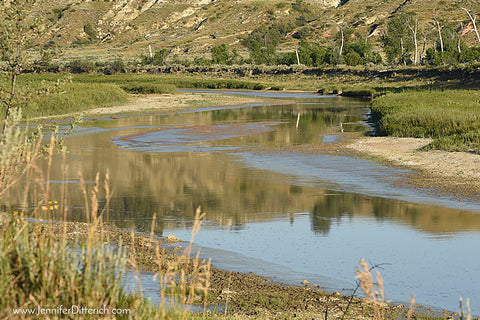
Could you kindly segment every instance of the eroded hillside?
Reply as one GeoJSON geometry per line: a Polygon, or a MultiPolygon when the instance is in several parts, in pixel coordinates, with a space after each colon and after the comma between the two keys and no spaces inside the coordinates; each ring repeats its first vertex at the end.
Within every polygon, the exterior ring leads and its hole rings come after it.
{"type": "MultiPolygon", "coordinates": [[[[388,21],[395,14],[401,12],[412,12],[416,13],[422,33],[418,38],[432,38],[435,31],[434,18],[446,24],[467,26],[469,21],[467,14],[459,8],[466,7],[474,13],[480,13],[480,4],[476,1],[467,1],[371,0],[329,0],[291,1],[273,0],[267,1],[251,0],[137,0],[92,1],[59,0],[45,3],[41,9],[35,9],[43,15],[48,27],[41,40],[44,45],[64,47],[65,58],[88,56],[94,56],[101,60],[119,57],[130,59],[146,52],[149,45],[153,48],[168,48],[172,50],[172,55],[193,57],[208,55],[212,46],[225,44],[240,51],[245,48],[241,44],[241,39],[260,26],[270,26],[274,24],[292,26],[280,45],[285,50],[291,50],[303,40],[328,44],[338,41],[338,27],[354,29],[356,33],[364,36],[377,45],[381,36],[385,34],[388,21]]],[[[476,42],[475,35],[471,32],[465,36],[467,41],[476,42]]]]}

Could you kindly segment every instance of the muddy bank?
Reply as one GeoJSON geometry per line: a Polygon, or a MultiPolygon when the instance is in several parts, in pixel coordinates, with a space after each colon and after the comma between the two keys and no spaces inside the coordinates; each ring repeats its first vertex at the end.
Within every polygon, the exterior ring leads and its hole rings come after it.
{"type": "MultiPolygon", "coordinates": [[[[214,260],[210,272],[208,304],[220,306],[218,317],[222,314],[238,319],[254,318],[259,319],[288,319],[292,318],[307,319],[375,319],[379,312],[384,313],[387,319],[392,318],[404,318],[409,308],[402,305],[394,305],[382,303],[374,304],[368,299],[345,296],[336,292],[330,293],[323,290],[320,284],[300,283],[296,286],[275,282],[253,273],[242,273],[223,270],[214,267],[214,260]]],[[[179,260],[179,256],[189,244],[168,240],[176,238],[173,236],[160,238],[148,233],[136,233],[107,224],[103,224],[93,230],[91,225],[85,223],[70,222],[66,223],[52,223],[53,234],[59,235],[66,234],[67,240],[88,241],[88,236],[92,232],[98,235],[102,234],[107,243],[117,244],[121,241],[127,250],[128,269],[146,272],[165,272],[169,265],[175,264],[179,260]]],[[[431,310],[421,308],[420,314],[434,314],[431,310]]],[[[454,314],[448,312],[444,312],[436,316],[450,317],[454,314]]]]}

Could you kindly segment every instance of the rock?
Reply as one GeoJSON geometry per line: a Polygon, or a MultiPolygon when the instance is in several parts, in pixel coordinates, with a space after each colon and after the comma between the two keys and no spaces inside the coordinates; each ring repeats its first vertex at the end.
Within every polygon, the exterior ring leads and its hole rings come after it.
{"type": "Polygon", "coordinates": [[[169,234],[166,238],[167,241],[173,242],[177,242],[181,241],[177,236],[173,234],[169,234]]]}
{"type": "Polygon", "coordinates": [[[305,280],[303,281],[302,282],[303,285],[308,285],[309,283],[309,281],[305,280]]]}

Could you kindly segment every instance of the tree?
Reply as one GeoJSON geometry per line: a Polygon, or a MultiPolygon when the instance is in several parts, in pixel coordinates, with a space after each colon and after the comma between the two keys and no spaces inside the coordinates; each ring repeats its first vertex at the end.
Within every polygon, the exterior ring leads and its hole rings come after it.
{"type": "Polygon", "coordinates": [[[276,48],[279,43],[281,34],[280,29],[274,26],[267,28],[266,26],[262,26],[252,31],[250,35],[242,41],[242,44],[247,47],[250,52],[250,55],[255,64],[272,64],[275,60],[275,56],[276,48]]]}
{"type": "Polygon", "coordinates": [[[474,30],[478,41],[480,44],[480,37],[476,24],[476,16],[472,16],[470,12],[465,8],[462,7],[461,9],[465,11],[468,15],[473,25],[474,30]]]}
{"type": "Polygon", "coordinates": [[[418,59],[418,41],[417,37],[418,25],[418,20],[416,17],[414,23],[408,18],[408,15],[405,20],[405,22],[412,33],[412,36],[414,44],[414,65],[417,65],[418,59]],[[413,27],[412,25],[413,23],[413,27]]]}
{"type": "Polygon", "coordinates": [[[406,64],[407,62],[407,58],[410,54],[414,47],[413,38],[409,36],[410,31],[407,26],[405,22],[406,20],[411,21],[412,19],[411,15],[403,13],[396,15],[388,22],[387,30],[387,34],[382,37],[385,52],[389,61],[392,62],[396,62],[406,64]]]}
{"type": "Polygon", "coordinates": [[[236,50],[229,51],[227,48],[226,44],[220,44],[222,45],[215,46],[211,48],[212,62],[214,64],[219,64],[230,65],[238,61],[238,54],[236,50]]]}
{"type": "Polygon", "coordinates": [[[443,52],[444,50],[443,40],[442,33],[442,28],[443,28],[440,24],[435,15],[434,20],[436,23],[437,28],[439,36],[440,51],[443,52]]]}
{"type": "Polygon", "coordinates": [[[156,53],[151,52],[151,46],[149,46],[149,55],[140,55],[142,65],[147,65],[149,64],[158,66],[166,64],[165,63],[166,58],[170,55],[171,51],[172,50],[164,48],[162,49],[158,49],[154,52],[156,53]]]}
{"type": "Polygon", "coordinates": [[[40,30],[40,21],[39,17],[33,17],[28,14],[32,9],[38,5],[39,0],[13,0],[9,1],[2,1],[0,4],[0,59],[4,64],[7,79],[0,89],[0,102],[2,106],[2,110],[1,114],[3,118],[2,133],[4,132],[9,121],[13,109],[22,107],[25,103],[26,99],[18,94],[17,81],[17,77],[27,65],[27,60],[26,51],[33,46],[33,38],[37,35],[40,30]]]}

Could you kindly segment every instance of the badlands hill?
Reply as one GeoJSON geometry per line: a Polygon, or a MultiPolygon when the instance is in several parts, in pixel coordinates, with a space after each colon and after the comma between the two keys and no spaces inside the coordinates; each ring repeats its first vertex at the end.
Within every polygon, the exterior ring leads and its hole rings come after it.
{"type": "MultiPolygon", "coordinates": [[[[403,12],[416,14],[421,32],[418,38],[433,39],[436,31],[434,18],[444,25],[461,26],[468,26],[470,19],[462,7],[466,8],[473,14],[480,14],[480,2],[473,0],[293,0],[112,0],[95,1],[86,0],[57,0],[45,2],[41,7],[34,8],[35,12],[42,15],[48,28],[41,38],[41,45],[62,47],[67,59],[77,57],[94,57],[101,60],[107,60],[116,58],[131,59],[147,52],[149,45],[154,49],[168,48],[172,50],[172,55],[192,57],[207,56],[213,46],[224,44],[241,52],[245,50],[240,41],[259,26],[287,25],[291,28],[281,43],[281,50],[292,50],[303,40],[327,44],[337,42],[339,27],[353,29],[356,33],[364,36],[378,46],[381,36],[385,34],[388,22],[395,14],[403,12]]],[[[477,42],[474,33],[470,32],[465,39],[471,43],[477,42]]]]}

